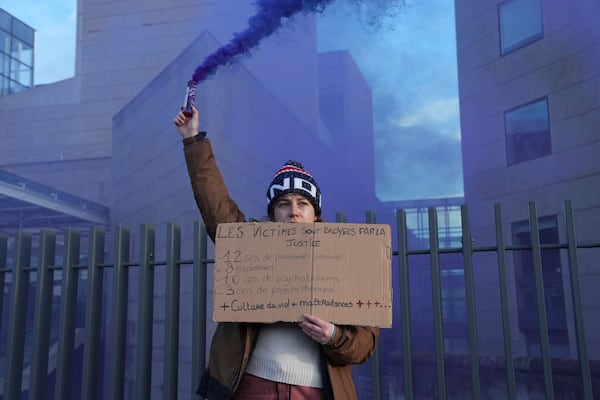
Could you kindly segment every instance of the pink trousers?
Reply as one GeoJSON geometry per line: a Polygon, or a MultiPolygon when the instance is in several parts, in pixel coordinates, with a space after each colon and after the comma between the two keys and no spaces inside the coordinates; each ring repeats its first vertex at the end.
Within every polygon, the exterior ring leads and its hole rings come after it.
{"type": "Polygon", "coordinates": [[[234,395],[232,400],[325,400],[322,388],[316,388],[303,386],[299,386],[276,382],[268,380],[249,374],[245,374],[241,381],[239,386],[234,395]]]}

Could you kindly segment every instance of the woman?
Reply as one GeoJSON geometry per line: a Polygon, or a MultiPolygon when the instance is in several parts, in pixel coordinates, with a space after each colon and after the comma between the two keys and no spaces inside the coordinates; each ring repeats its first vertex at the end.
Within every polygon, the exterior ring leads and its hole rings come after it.
{"type": "MultiPolygon", "coordinates": [[[[252,323],[219,323],[212,339],[208,367],[203,376],[197,393],[207,399],[263,400],[278,399],[350,400],[357,399],[356,389],[352,380],[351,366],[365,361],[373,354],[379,335],[379,328],[342,325],[336,325],[312,315],[305,315],[303,322],[266,324],[252,323]]],[[[192,116],[188,117],[180,111],[173,120],[183,140],[185,157],[195,199],[210,237],[214,241],[218,223],[245,222],[245,216],[230,197],[215,160],[210,143],[205,133],[198,133],[199,113],[194,107],[192,116]]],[[[298,162],[290,161],[276,172],[267,190],[268,214],[271,221],[290,223],[321,221],[321,192],[315,180],[298,162]]]]}

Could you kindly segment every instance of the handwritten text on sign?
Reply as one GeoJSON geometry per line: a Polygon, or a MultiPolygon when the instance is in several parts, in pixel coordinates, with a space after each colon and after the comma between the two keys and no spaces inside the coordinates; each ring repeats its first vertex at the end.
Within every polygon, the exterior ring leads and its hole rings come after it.
{"type": "Polygon", "coordinates": [[[236,223],[219,225],[216,238],[215,255],[214,308],[213,317],[217,321],[262,322],[289,321],[300,321],[304,313],[312,314],[336,323],[387,327],[391,326],[391,250],[390,229],[388,225],[374,224],[340,224],[334,223],[292,224],[265,222],[261,223],[236,223]]]}

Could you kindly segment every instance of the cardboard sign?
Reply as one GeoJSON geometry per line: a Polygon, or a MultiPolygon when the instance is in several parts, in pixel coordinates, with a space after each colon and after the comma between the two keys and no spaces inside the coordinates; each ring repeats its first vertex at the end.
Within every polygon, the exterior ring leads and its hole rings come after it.
{"type": "Polygon", "coordinates": [[[215,245],[214,320],[224,322],[253,322],[302,321],[304,314],[311,314],[337,324],[390,327],[392,323],[391,238],[389,225],[332,223],[300,224],[261,222],[257,223],[232,223],[218,225],[215,245]]]}

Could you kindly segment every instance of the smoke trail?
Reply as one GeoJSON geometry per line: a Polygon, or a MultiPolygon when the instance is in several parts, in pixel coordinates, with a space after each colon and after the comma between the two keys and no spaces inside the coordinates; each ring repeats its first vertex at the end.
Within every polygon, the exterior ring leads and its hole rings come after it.
{"type": "Polygon", "coordinates": [[[197,67],[192,77],[193,82],[199,82],[203,81],[215,73],[220,66],[227,64],[239,55],[247,54],[252,49],[258,45],[262,40],[272,34],[281,27],[282,19],[291,17],[299,12],[321,12],[332,0],[257,0],[257,13],[249,19],[247,28],[242,32],[234,34],[233,39],[227,44],[206,57],[201,65],[197,67]]]}

